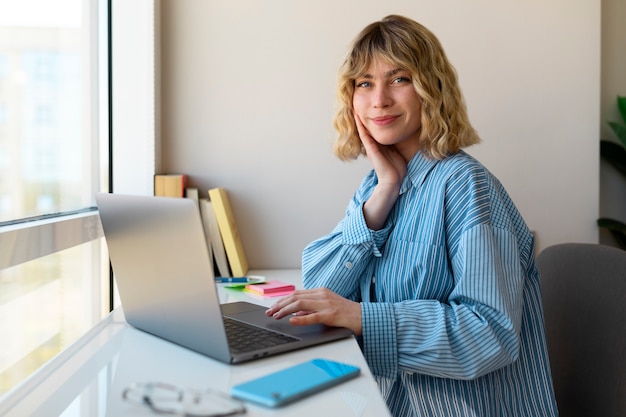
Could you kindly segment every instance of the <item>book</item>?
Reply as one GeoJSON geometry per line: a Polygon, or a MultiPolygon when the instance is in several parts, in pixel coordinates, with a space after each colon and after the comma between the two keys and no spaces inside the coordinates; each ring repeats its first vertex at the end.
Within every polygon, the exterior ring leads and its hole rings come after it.
{"type": "Polygon", "coordinates": [[[212,203],[206,198],[200,198],[199,202],[202,218],[205,229],[205,234],[212,248],[212,254],[216,264],[219,276],[224,277],[232,277],[224,246],[219,229],[218,223],[212,203]]]}
{"type": "MultiPolygon", "coordinates": [[[[215,270],[217,265],[215,261],[215,253],[214,246],[217,250],[219,255],[220,247],[223,258],[225,258],[222,241],[218,242],[216,247],[212,242],[211,223],[215,222],[214,218],[214,214],[209,213],[205,205],[206,197],[203,202],[200,198],[198,189],[193,187],[187,187],[185,190],[185,198],[195,201],[197,207],[198,207],[201,218],[206,245],[209,258],[212,262],[215,270]]],[[[216,223],[213,227],[219,236],[217,229],[216,223]]]]}
{"type": "MultiPolygon", "coordinates": [[[[213,246],[211,238],[210,226],[209,215],[206,210],[202,201],[198,200],[198,205],[200,212],[203,228],[207,249],[209,255],[209,259],[214,260],[214,253],[213,246]]],[[[189,198],[194,198],[192,197],[186,197],[189,198]]]]}
{"type": "Polygon", "coordinates": [[[184,197],[185,193],[187,178],[186,174],[155,174],[154,179],[154,196],[171,197],[184,197]]]}
{"type": "Polygon", "coordinates": [[[247,259],[227,193],[226,189],[221,188],[214,188],[209,190],[209,198],[212,204],[218,222],[218,226],[230,267],[233,276],[245,276],[249,269],[247,259]]]}
{"type": "Polygon", "coordinates": [[[279,296],[286,295],[294,291],[295,291],[295,285],[276,280],[265,283],[257,284],[246,284],[244,291],[255,294],[259,295],[268,296],[279,296]]]}
{"type": "Polygon", "coordinates": [[[197,188],[191,187],[187,187],[185,190],[185,197],[188,198],[192,199],[197,202],[199,202],[199,191],[197,188]]]}

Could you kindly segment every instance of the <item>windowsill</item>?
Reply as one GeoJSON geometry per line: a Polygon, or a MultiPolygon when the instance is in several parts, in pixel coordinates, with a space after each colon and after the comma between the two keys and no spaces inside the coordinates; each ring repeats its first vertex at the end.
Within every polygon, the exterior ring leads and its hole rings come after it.
{"type": "Polygon", "coordinates": [[[0,269],[6,268],[63,250],[84,243],[103,237],[98,211],[94,210],[75,214],[0,226],[0,245],[3,249],[0,253],[0,269]]]}

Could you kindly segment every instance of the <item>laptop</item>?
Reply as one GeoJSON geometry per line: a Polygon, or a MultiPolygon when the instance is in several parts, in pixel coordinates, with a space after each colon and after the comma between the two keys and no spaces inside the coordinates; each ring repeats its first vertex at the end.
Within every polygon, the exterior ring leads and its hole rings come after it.
{"type": "Polygon", "coordinates": [[[126,321],[134,327],[225,363],[239,363],[353,336],[349,329],[322,325],[292,326],[286,318],[279,320],[265,316],[266,307],[248,302],[220,303],[214,276],[213,261],[207,248],[200,213],[196,202],[192,199],[97,193],[96,200],[114,274],[126,321]],[[241,338],[226,333],[231,327],[242,328],[248,332],[270,333],[271,342],[263,342],[260,336],[253,336],[253,346],[242,347],[233,345],[241,338]]]}

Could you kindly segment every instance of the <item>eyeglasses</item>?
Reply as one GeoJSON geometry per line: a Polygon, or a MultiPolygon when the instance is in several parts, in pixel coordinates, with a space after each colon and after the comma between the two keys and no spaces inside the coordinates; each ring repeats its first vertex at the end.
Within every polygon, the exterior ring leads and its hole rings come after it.
{"type": "Polygon", "coordinates": [[[232,416],[245,413],[246,409],[242,403],[223,394],[215,391],[207,390],[202,391],[182,388],[169,384],[154,382],[156,383],[136,383],[125,389],[122,394],[122,398],[126,401],[145,405],[156,414],[166,414],[187,417],[211,417],[232,416]]]}

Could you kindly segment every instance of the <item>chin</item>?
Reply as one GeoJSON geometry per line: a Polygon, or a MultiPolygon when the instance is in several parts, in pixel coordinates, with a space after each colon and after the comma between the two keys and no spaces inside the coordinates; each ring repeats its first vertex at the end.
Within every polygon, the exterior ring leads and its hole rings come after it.
{"type": "Polygon", "coordinates": [[[384,138],[374,138],[375,141],[381,145],[386,146],[390,146],[395,145],[402,142],[402,140],[399,140],[395,138],[386,138],[382,137],[384,138]]]}

